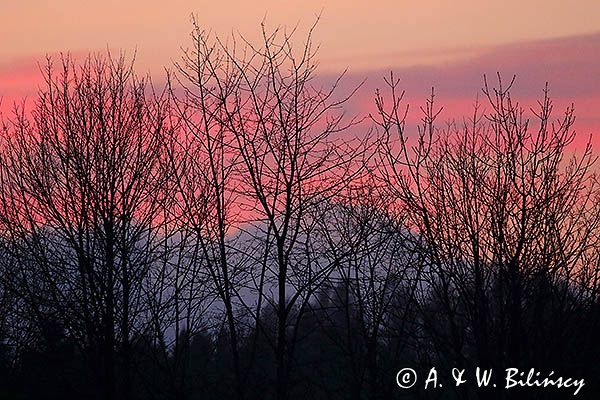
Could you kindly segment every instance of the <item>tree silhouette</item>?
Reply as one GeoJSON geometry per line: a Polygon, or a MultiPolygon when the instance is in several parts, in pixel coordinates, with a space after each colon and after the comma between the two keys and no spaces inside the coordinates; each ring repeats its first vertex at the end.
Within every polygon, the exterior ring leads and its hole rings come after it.
{"type": "Polygon", "coordinates": [[[399,389],[395,372],[408,365],[423,375],[432,365],[447,375],[452,368],[535,368],[587,379],[580,397],[597,398],[600,351],[599,195],[593,148],[576,143],[572,106],[556,120],[547,87],[535,109],[525,109],[510,96],[514,81],[492,87],[484,80],[485,106],[477,103],[471,118],[441,124],[433,93],[422,109],[422,123],[411,133],[399,81],[391,74],[385,91],[375,92],[376,113],[368,119],[346,117],[347,103],[357,89],[341,94],[343,74],[324,85],[319,79],[312,28],[301,43],[296,31],[262,29],[262,41],[256,45],[237,35],[226,40],[211,35],[194,23],[191,46],[168,73],[164,88],[157,89],[148,79],[138,78],[123,56],[95,55],[78,62],[68,55],[42,69],[45,79],[31,112],[20,106],[1,125],[0,162],[0,398],[47,399],[297,399],[564,398],[565,391],[547,388],[500,389],[445,385],[443,390],[399,389]]]}
{"type": "Polygon", "coordinates": [[[2,183],[0,210],[6,255],[17,263],[18,269],[4,269],[3,275],[9,292],[25,303],[26,315],[42,336],[46,336],[42,324],[48,314],[77,345],[99,378],[98,389],[104,399],[115,399],[118,380],[125,398],[130,398],[132,365],[131,338],[135,329],[142,329],[144,304],[141,303],[143,283],[160,252],[157,240],[160,228],[161,186],[165,176],[162,164],[163,99],[146,95],[147,83],[136,78],[123,58],[90,57],[77,66],[69,56],[61,58],[60,69],[57,73],[49,59],[45,72],[46,86],[41,89],[31,116],[22,112],[15,117],[3,138],[0,171],[2,183]]]}

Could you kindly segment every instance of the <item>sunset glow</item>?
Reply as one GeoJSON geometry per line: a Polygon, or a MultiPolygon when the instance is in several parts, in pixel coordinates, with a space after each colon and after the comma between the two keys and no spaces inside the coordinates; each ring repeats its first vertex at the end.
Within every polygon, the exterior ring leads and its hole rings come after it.
{"type": "Polygon", "coordinates": [[[38,63],[44,63],[46,56],[66,52],[76,54],[110,50],[136,56],[136,69],[140,74],[150,73],[155,80],[162,81],[165,69],[180,57],[180,49],[189,46],[190,19],[193,14],[204,28],[222,36],[238,31],[251,41],[259,38],[261,21],[265,21],[267,27],[284,26],[304,31],[321,15],[315,36],[320,45],[319,57],[321,74],[334,73],[348,67],[350,81],[368,80],[364,90],[359,92],[355,104],[370,103],[375,87],[380,86],[382,77],[392,70],[400,77],[411,101],[423,101],[432,86],[436,87],[440,101],[448,110],[470,112],[462,105],[470,105],[479,91],[483,75],[518,75],[516,92],[534,100],[547,81],[557,105],[575,103],[578,120],[576,128],[586,133],[597,132],[600,122],[595,111],[600,107],[600,3],[593,0],[581,1],[574,7],[559,0],[523,2],[512,0],[490,5],[471,0],[430,2],[418,4],[412,2],[381,0],[366,2],[323,1],[285,2],[272,1],[246,2],[242,1],[220,2],[173,0],[165,7],[163,2],[134,0],[91,3],[68,0],[38,2],[26,1],[0,3],[0,82],[1,110],[5,113],[17,102],[34,93],[40,80],[38,63]]]}
{"type": "Polygon", "coordinates": [[[561,400],[571,395],[584,399],[600,399],[600,24],[600,0],[434,0],[417,2],[405,0],[222,0],[0,0],[0,399],[44,400],[413,400],[561,400]]]}

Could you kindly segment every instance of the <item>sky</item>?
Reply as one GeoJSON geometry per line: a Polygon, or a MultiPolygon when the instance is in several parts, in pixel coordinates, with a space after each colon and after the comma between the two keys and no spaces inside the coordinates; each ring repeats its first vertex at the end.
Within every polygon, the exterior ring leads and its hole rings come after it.
{"type": "Polygon", "coordinates": [[[68,51],[74,54],[103,51],[107,49],[136,53],[136,71],[161,78],[164,68],[180,57],[181,48],[188,47],[192,13],[203,27],[220,35],[239,32],[251,41],[258,40],[261,20],[270,28],[281,25],[305,30],[321,15],[314,39],[320,44],[320,73],[325,76],[348,68],[350,83],[368,79],[353,105],[358,112],[368,110],[372,103],[374,89],[383,84],[382,78],[393,70],[407,92],[407,101],[422,103],[433,85],[445,110],[442,118],[467,116],[474,99],[480,91],[483,75],[494,76],[498,72],[507,77],[517,74],[516,92],[526,104],[535,102],[547,81],[558,108],[575,102],[578,131],[600,134],[600,0],[582,0],[568,2],[561,0],[505,0],[501,1],[457,0],[419,2],[400,0],[340,1],[296,1],[116,0],[92,1],[78,0],[0,0],[0,110],[6,111],[16,101],[34,94],[40,78],[38,62],[44,62],[45,56],[68,51]]]}

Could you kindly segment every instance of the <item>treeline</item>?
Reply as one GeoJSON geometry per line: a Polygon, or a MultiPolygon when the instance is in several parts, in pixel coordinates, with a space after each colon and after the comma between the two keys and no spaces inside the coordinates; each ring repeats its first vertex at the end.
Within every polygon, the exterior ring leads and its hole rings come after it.
{"type": "Polygon", "coordinates": [[[391,75],[374,98],[376,112],[365,119],[348,117],[344,106],[355,92],[341,93],[343,75],[328,86],[316,80],[317,63],[310,33],[300,47],[285,30],[263,31],[263,42],[255,45],[242,40],[222,41],[195,27],[191,47],[169,72],[164,88],[136,75],[124,57],[92,56],[77,64],[69,55],[47,63],[44,82],[31,111],[19,107],[2,121],[0,157],[0,399],[387,399],[566,398],[573,392],[565,389],[493,389],[451,385],[451,368],[530,368],[587,380],[579,398],[598,397],[600,312],[600,211],[592,147],[574,146],[573,108],[554,118],[547,88],[535,109],[524,109],[509,95],[513,82],[483,87],[485,102],[461,122],[437,123],[439,111],[432,96],[422,108],[422,123],[414,130],[405,127],[406,112],[398,80],[391,75]],[[395,374],[405,366],[419,370],[419,383],[406,391],[398,387],[395,374]],[[423,381],[430,367],[437,367],[445,388],[424,390],[423,381]]]}

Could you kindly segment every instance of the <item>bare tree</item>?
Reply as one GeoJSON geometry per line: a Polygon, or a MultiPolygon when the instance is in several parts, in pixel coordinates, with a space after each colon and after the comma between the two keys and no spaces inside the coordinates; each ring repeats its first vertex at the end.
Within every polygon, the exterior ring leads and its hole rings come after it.
{"type": "MultiPolygon", "coordinates": [[[[217,291],[225,309],[238,385],[243,384],[234,302],[255,322],[257,331],[267,336],[274,347],[276,370],[277,398],[284,399],[289,395],[289,375],[293,362],[295,330],[305,307],[318,286],[333,269],[334,263],[322,264],[323,259],[314,247],[313,238],[319,218],[317,205],[330,199],[361,171],[359,159],[363,144],[334,137],[357,121],[343,121],[343,113],[338,111],[348,97],[335,96],[340,78],[328,89],[313,86],[312,81],[316,66],[310,32],[303,48],[294,48],[290,34],[278,28],[270,34],[263,27],[263,44],[258,48],[236,37],[231,46],[217,39],[212,40],[197,26],[193,34],[194,47],[178,68],[187,88],[185,102],[179,109],[196,142],[193,148],[183,146],[187,154],[203,163],[200,182],[207,182],[209,201],[202,200],[214,218],[208,219],[192,205],[189,214],[199,216],[201,220],[190,223],[203,239],[215,245],[215,253],[205,251],[217,291]],[[276,310],[277,326],[273,337],[269,328],[260,326],[261,309],[266,305],[276,310]],[[238,251],[233,254],[230,230],[240,229],[236,241],[251,239],[248,246],[236,246],[238,251]],[[256,301],[248,301],[239,288],[246,286],[256,301]],[[245,43],[242,49],[237,48],[237,40],[245,43]],[[240,282],[235,283],[236,276],[243,271],[240,282]]],[[[184,184],[199,179],[189,177],[180,185],[193,192],[202,189],[184,184]]],[[[183,196],[189,199],[195,197],[188,193],[183,196]]]]}
{"type": "Polygon", "coordinates": [[[46,81],[40,92],[31,116],[19,112],[5,129],[0,167],[0,219],[8,253],[18,264],[17,270],[3,271],[4,278],[10,277],[10,290],[27,304],[32,319],[39,322],[45,314],[50,314],[77,343],[101,378],[97,385],[102,399],[115,399],[118,380],[122,389],[121,398],[130,398],[132,365],[131,340],[133,334],[143,323],[142,283],[159,254],[157,241],[163,221],[160,214],[163,181],[166,175],[162,169],[164,102],[159,95],[146,94],[150,87],[145,80],[136,78],[124,58],[89,57],[79,66],[68,56],[64,56],[57,73],[49,59],[44,73],[46,81]]]}
{"type": "Polygon", "coordinates": [[[492,366],[544,364],[548,340],[562,351],[569,351],[559,340],[573,334],[574,325],[566,324],[581,300],[585,305],[596,300],[598,268],[594,260],[599,219],[596,179],[593,170],[595,158],[589,146],[569,157],[571,145],[575,139],[573,110],[570,106],[559,120],[554,121],[547,87],[537,107],[528,113],[509,95],[513,82],[506,87],[499,77],[499,88],[490,88],[486,83],[483,91],[491,110],[484,114],[478,104],[471,119],[438,129],[434,123],[439,111],[435,109],[432,96],[423,109],[423,122],[413,139],[405,131],[405,109],[401,104],[402,95],[397,90],[398,80],[387,80],[391,93],[391,103],[386,104],[382,95],[377,95],[376,101],[379,111],[376,121],[384,136],[381,160],[381,174],[390,192],[407,211],[407,227],[420,237],[430,266],[424,273],[427,278],[426,298],[435,303],[437,312],[430,318],[426,307],[421,310],[430,333],[434,333],[438,349],[455,362],[492,366]]]}

